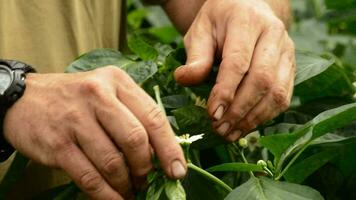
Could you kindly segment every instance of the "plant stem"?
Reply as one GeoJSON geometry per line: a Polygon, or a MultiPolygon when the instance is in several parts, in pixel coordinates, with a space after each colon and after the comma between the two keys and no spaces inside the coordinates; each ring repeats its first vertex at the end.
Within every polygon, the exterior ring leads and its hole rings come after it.
{"type": "Polygon", "coordinates": [[[157,103],[160,107],[165,116],[166,116],[166,114],[165,109],[161,100],[160,94],[160,90],[158,85],[156,85],[153,87],[155,94],[155,96],[157,103]]]}
{"type": "MultiPolygon", "coordinates": [[[[233,145],[235,148],[239,153],[242,158],[242,159],[245,164],[249,164],[249,163],[245,157],[244,153],[244,149],[240,150],[240,149],[234,142],[233,145]]],[[[251,177],[255,177],[252,171],[249,171],[249,173],[251,177]]]]}
{"type": "MultiPolygon", "coordinates": [[[[245,157],[243,148],[242,150],[239,150],[241,156],[244,162],[244,163],[249,164],[246,158],[245,157]]],[[[249,171],[249,173],[251,177],[255,177],[252,171],[249,171]]]]}
{"type": "Polygon", "coordinates": [[[290,161],[287,165],[282,171],[275,179],[276,180],[278,180],[283,177],[283,176],[287,171],[290,167],[296,160],[301,154],[309,145],[309,141],[308,143],[306,143],[304,147],[296,154],[295,155],[290,161]]]}
{"type": "Polygon", "coordinates": [[[189,168],[197,172],[202,175],[208,179],[212,181],[218,185],[219,185],[223,188],[228,192],[231,192],[232,190],[232,188],[222,181],[213,175],[206,171],[198,167],[192,163],[188,163],[188,168],[189,168]]]}

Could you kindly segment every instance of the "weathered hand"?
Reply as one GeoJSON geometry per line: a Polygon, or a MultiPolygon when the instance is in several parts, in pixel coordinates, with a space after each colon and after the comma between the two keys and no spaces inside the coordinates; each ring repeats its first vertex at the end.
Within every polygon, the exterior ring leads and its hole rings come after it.
{"type": "Polygon", "coordinates": [[[123,71],[115,67],[105,67],[94,71],[72,74],[29,74],[26,80],[27,87],[23,96],[9,110],[5,119],[5,137],[15,148],[32,159],[45,165],[63,168],[81,189],[94,199],[119,199],[132,197],[130,175],[132,175],[134,180],[141,180],[152,169],[151,153],[153,149],[167,175],[172,178],[180,178],[186,174],[186,164],[181,148],[177,142],[167,119],[152,99],[123,71]]]}
{"type": "Polygon", "coordinates": [[[294,45],[287,32],[283,23],[274,13],[267,3],[262,0],[207,0],[198,13],[185,36],[184,41],[188,56],[187,63],[175,71],[175,77],[178,82],[184,85],[198,84],[204,80],[210,72],[215,56],[221,57],[221,62],[217,79],[208,101],[208,112],[214,120],[213,125],[217,132],[230,141],[234,141],[258,125],[273,118],[283,111],[288,108],[292,94],[295,71],[294,45]]]}

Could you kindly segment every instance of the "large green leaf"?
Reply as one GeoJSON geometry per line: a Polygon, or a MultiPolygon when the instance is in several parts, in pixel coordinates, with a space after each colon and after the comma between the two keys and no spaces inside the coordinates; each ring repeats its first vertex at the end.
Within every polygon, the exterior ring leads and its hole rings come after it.
{"type": "Polygon", "coordinates": [[[154,62],[150,61],[145,61],[135,62],[131,60],[123,55],[118,51],[111,49],[96,49],[79,57],[79,58],[72,63],[70,65],[65,72],[73,73],[74,72],[80,72],[93,70],[97,68],[104,67],[110,65],[116,66],[122,69],[128,73],[137,83],[141,84],[154,75],[157,71],[157,66],[154,62]]]}
{"type": "Polygon", "coordinates": [[[295,81],[295,85],[297,85],[323,72],[329,68],[336,61],[331,57],[327,59],[326,59],[311,53],[305,52],[297,51],[296,56],[297,69],[295,81]]]}
{"type": "Polygon", "coordinates": [[[347,75],[346,76],[347,71],[346,69],[335,64],[326,69],[323,73],[319,73],[318,75],[313,77],[308,80],[301,83],[296,86],[294,95],[299,97],[302,102],[306,102],[315,99],[326,97],[347,97],[351,98],[355,91],[354,87],[352,85],[351,81],[347,75]]]}
{"type": "Polygon", "coordinates": [[[278,200],[276,199],[285,200],[322,200],[323,198],[319,192],[309,187],[291,183],[274,181],[270,179],[262,177],[260,178],[251,177],[248,181],[232,191],[224,200],[278,200]]]}
{"type": "Polygon", "coordinates": [[[119,67],[123,67],[126,65],[134,63],[134,62],[123,55],[119,52],[115,50],[111,49],[97,49],[95,50],[94,50],[84,54],[78,58],[73,62],[72,62],[66,70],[66,72],[70,73],[77,72],[88,71],[93,70],[97,68],[102,67],[109,65],[114,65],[119,67]]]}
{"type": "Polygon", "coordinates": [[[296,164],[289,168],[287,172],[284,176],[284,177],[287,181],[297,183],[301,183],[309,176],[317,170],[335,157],[337,156],[338,152],[334,150],[325,150],[312,155],[310,157],[306,158],[301,161],[296,163],[296,164]]]}
{"type": "Polygon", "coordinates": [[[264,171],[260,165],[253,164],[239,163],[226,163],[218,165],[208,168],[207,171],[212,172],[247,172],[251,171],[258,172],[264,172],[264,171]]]}
{"type": "Polygon", "coordinates": [[[281,169],[283,165],[285,160],[290,156],[299,150],[303,149],[307,145],[313,140],[323,135],[336,129],[346,125],[356,120],[356,103],[352,103],[354,104],[349,104],[330,110],[324,112],[320,114],[295,132],[288,134],[283,134],[267,136],[261,138],[260,143],[272,152],[275,157],[275,164],[277,165],[277,169],[281,169]]]}

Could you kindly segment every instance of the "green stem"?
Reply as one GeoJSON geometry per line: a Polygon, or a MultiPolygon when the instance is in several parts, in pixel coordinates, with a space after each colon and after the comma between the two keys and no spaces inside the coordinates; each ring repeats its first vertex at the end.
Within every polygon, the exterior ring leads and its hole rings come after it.
{"type": "MultiPolygon", "coordinates": [[[[245,164],[249,164],[246,158],[245,157],[244,153],[244,149],[240,150],[240,148],[234,143],[232,144],[235,149],[236,150],[237,150],[240,155],[241,156],[243,161],[245,164]]],[[[249,171],[249,173],[251,177],[255,177],[252,171],[249,171]]]]}
{"type": "Polygon", "coordinates": [[[157,103],[160,107],[165,116],[166,116],[166,114],[165,109],[161,100],[160,94],[160,90],[158,85],[156,85],[153,87],[155,94],[155,96],[157,103]]]}
{"type": "Polygon", "coordinates": [[[282,171],[275,179],[276,180],[278,180],[283,177],[283,176],[291,166],[301,154],[308,146],[309,145],[309,141],[306,145],[305,143],[305,146],[296,154],[295,155],[290,161],[287,165],[282,171]]]}
{"type": "Polygon", "coordinates": [[[223,188],[228,192],[231,192],[232,190],[232,188],[222,181],[213,175],[206,171],[198,167],[192,163],[188,163],[188,168],[189,168],[197,172],[205,177],[218,185],[219,185],[223,188]]]}
{"type": "MultiPolygon", "coordinates": [[[[249,164],[246,158],[245,157],[243,148],[242,150],[239,150],[241,156],[244,162],[244,163],[249,164]]],[[[249,171],[249,173],[251,177],[255,177],[252,171],[249,171]]]]}

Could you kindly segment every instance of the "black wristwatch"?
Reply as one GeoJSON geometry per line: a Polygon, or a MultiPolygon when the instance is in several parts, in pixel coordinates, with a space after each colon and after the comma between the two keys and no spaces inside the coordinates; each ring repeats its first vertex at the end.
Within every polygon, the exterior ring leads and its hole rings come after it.
{"type": "Polygon", "coordinates": [[[5,161],[12,154],[14,150],[6,141],[3,135],[3,124],[6,113],[9,108],[23,95],[25,88],[25,81],[26,73],[35,72],[34,68],[24,63],[18,61],[8,60],[0,60],[0,162],[5,161]]]}

